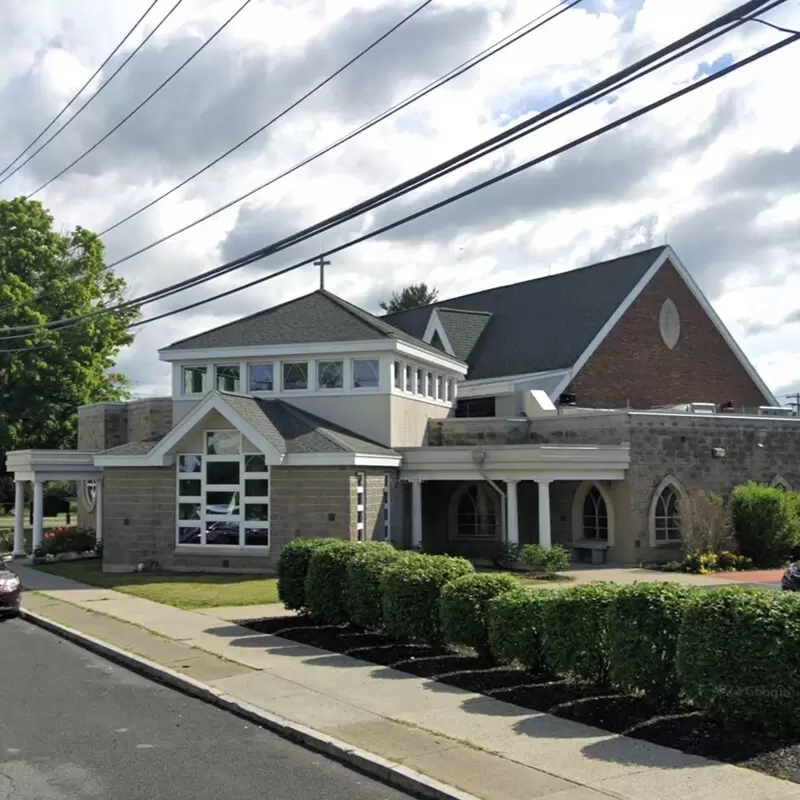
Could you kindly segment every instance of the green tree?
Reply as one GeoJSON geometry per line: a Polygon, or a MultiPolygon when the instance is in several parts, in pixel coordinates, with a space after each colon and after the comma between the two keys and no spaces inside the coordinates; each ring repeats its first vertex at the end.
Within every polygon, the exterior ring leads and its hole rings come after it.
{"type": "Polygon", "coordinates": [[[438,291],[434,288],[429,288],[427,284],[423,282],[418,284],[412,284],[402,289],[400,293],[393,292],[390,302],[382,302],[379,304],[382,309],[388,313],[393,313],[428,305],[434,303],[438,298],[438,291]]]}
{"type": "Polygon", "coordinates": [[[53,219],[39,202],[20,198],[0,203],[0,478],[8,491],[9,480],[5,473],[5,453],[11,450],[33,448],[72,448],[76,446],[77,408],[83,404],[124,399],[129,396],[127,378],[113,370],[120,349],[134,340],[127,328],[140,314],[133,308],[94,317],[65,329],[38,329],[20,338],[5,329],[17,326],[37,325],[80,315],[124,300],[125,279],[105,269],[103,244],[97,235],[79,226],[67,233],[53,230],[53,219]]]}

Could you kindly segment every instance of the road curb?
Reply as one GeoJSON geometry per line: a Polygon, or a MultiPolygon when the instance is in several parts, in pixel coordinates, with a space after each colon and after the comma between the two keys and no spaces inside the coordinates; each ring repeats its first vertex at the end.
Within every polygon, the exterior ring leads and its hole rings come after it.
{"type": "Polygon", "coordinates": [[[293,742],[330,757],[386,784],[427,800],[481,800],[475,796],[444,784],[400,764],[371,753],[227,695],[212,687],[181,674],[165,666],[139,656],[23,608],[19,613],[23,619],[135,672],[263,727],[293,742]]]}

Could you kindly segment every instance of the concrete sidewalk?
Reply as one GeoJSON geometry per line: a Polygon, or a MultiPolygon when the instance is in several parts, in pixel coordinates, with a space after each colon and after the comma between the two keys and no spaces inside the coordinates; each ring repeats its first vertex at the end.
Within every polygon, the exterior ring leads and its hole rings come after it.
{"type": "Polygon", "coordinates": [[[611,797],[620,800],[779,800],[800,797],[800,785],[620,736],[354,659],[252,631],[235,624],[235,620],[263,616],[268,608],[210,609],[199,612],[185,611],[103,589],[97,589],[16,565],[25,587],[40,594],[25,593],[24,608],[42,617],[148,659],[275,718],[279,718],[387,760],[387,770],[412,770],[456,789],[437,796],[465,797],[464,793],[487,800],[598,800],[611,797]]]}

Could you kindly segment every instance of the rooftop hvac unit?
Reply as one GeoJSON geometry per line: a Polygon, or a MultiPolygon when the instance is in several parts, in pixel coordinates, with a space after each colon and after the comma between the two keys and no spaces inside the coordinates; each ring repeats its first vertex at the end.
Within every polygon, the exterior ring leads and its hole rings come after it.
{"type": "Polygon", "coordinates": [[[777,406],[760,406],[758,409],[758,415],[762,416],[783,417],[792,417],[796,416],[796,412],[792,408],[777,406]]]}
{"type": "Polygon", "coordinates": [[[712,414],[716,413],[716,404],[703,402],[695,402],[689,404],[689,409],[692,413],[703,414],[712,414]]]}

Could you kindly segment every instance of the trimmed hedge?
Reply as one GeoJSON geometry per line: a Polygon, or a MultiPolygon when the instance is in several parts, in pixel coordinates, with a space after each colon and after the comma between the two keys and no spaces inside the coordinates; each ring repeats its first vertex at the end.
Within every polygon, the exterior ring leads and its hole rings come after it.
{"type": "Polygon", "coordinates": [[[494,598],[519,586],[517,579],[509,575],[485,573],[473,573],[464,575],[446,584],[442,590],[439,606],[443,638],[446,643],[474,648],[482,656],[489,657],[490,653],[486,617],[487,604],[494,598]]]}
{"type": "Polygon", "coordinates": [[[278,563],[278,596],[281,602],[289,609],[302,612],[306,612],[306,594],[305,589],[307,573],[312,555],[319,548],[339,540],[324,538],[322,539],[294,539],[288,542],[282,549],[278,563]]]}
{"type": "Polygon", "coordinates": [[[472,564],[464,558],[410,552],[406,552],[387,568],[381,579],[382,603],[385,631],[397,640],[416,640],[438,645],[442,640],[442,630],[439,609],[439,601],[442,590],[447,583],[463,575],[474,572],[472,564]]]}
{"type": "Polygon", "coordinates": [[[593,582],[555,592],[554,597],[543,606],[544,616],[544,651],[547,664],[556,674],[596,684],[607,683],[610,666],[607,629],[608,610],[620,588],[617,584],[602,582],[593,582]]]}
{"type": "Polygon", "coordinates": [[[346,600],[347,577],[349,564],[362,544],[354,542],[332,539],[329,545],[316,548],[309,563],[305,587],[306,606],[309,614],[315,619],[323,623],[333,625],[342,624],[348,622],[348,609],[346,600]]]}
{"type": "Polygon", "coordinates": [[[630,693],[642,692],[656,699],[673,699],[679,694],[679,686],[675,661],[679,633],[686,610],[699,596],[703,590],[671,582],[655,583],[641,583],[637,582],[620,588],[611,601],[608,611],[608,641],[611,682],[623,691],[630,693]]]}
{"type": "Polygon", "coordinates": [[[546,669],[542,640],[544,604],[555,596],[554,590],[528,588],[519,586],[488,601],[486,614],[489,649],[492,656],[499,664],[512,664],[517,662],[530,672],[543,673],[546,669]]]}
{"type": "Polygon", "coordinates": [[[384,570],[401,555],[389,542],[363,542],[348,564],[347,571],[346,602],[349,618],[352,624],[367,629],[380,629],[383,623],[382,602],[380,583],[384,570]]]}
{"type": "Polygon", "coordinates": [[[754,588],[724,587],[706,592],[688,608],[681,627],[676,660],[679,680],[686,695],[699,709],[722,720],[746,723],[774,733],[792,736],[800,735],[800,719],[797,712],[800,700],[800,595],[788,592],[772,592],[754,588]]]}
{"type": "Polygon", "coordinates": [[[741,554],[750,558],[757,567],[774,567],[782,565],[791,558],[800,544],[800,507],[797,493],[751,482],[736,487],[732,493],[731,502],[735,534],[741,554]]]}

